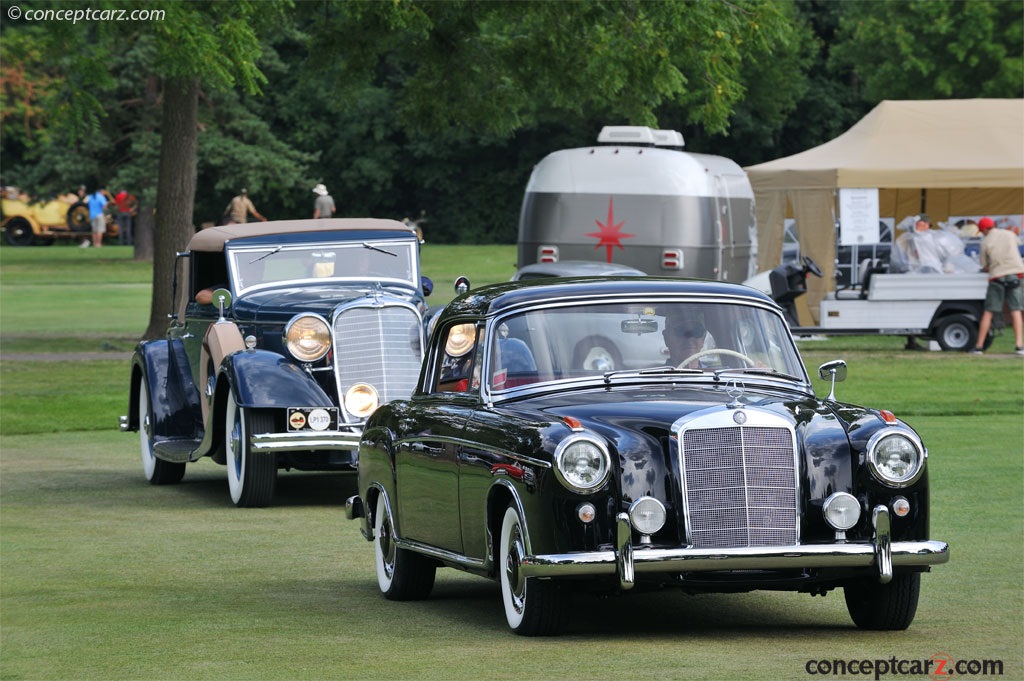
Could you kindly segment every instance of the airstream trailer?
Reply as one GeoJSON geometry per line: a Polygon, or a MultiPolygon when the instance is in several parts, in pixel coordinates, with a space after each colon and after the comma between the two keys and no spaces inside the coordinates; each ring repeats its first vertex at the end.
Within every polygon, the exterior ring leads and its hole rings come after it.
{"type": "Polygon", "coordinates": [[[518,237],[518,266],[565,260],[595,260],[632,266],[650,274],[742,282],[756,272],[756,223],[752,188],[742,168],[730,159],[718,156],[684,152],[681,133],[635,126],[607,126],[601,130],[596,146],[555,151],[537,163],[528,182],[521,210],[518,237]]]}

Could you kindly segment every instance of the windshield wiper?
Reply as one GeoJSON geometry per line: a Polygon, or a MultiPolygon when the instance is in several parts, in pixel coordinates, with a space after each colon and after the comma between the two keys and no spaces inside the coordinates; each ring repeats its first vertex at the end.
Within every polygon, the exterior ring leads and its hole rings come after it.
{"type": "Polygon", "coordinates": [[[654,367],[637,370],[627,369],[605,372],[602,376],[606,383],[610,383],[612,377],[619,375],[626,374],[646,375],[675,373],[690,374],[702,374],[705,372],[701,369],[681,368],[666,365],[664,366],[654,367]]]}
{"type": "Polygon", "coordinates": [[[363,241],[362,246],[365,248],[395,257],[397,257],[398,254],[372,245],[363,241]]]}
{"type": "Polygon", "coordinates": [[[253,264],[270,256],[273,255],[282,250],[283,246],[279,246],[272,250],[268,252],[263,255],[258,257],[251,261],[247,264],[253,264]]]}
{"type": "Polygon", "coordinates": [[[721,374],[730,373],[738,373],[763,375],[785,379],[795,382],[802,382],[801,378],[779,371],[773,368],[753,367],[737,367],[733,368],[726,368],[715,370],[715,379],[718,380],[721,374]]]}

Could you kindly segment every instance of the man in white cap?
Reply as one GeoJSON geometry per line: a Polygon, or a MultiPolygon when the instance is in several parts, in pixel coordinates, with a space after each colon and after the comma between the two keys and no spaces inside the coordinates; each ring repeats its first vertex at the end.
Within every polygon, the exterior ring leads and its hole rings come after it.
{"type": "Polygon", "coordinates": [[[335,204],[324,184],[320,183],[314,187],[313,192],[318,195],[314,204],[314,212],[313,217],[314,219],[331,217],[335,211],[335,204]]]}

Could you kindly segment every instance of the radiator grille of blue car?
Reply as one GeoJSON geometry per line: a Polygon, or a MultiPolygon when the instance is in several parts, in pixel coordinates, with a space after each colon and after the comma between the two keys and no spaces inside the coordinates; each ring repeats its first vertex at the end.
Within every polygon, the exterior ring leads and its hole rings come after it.
{"type": "Polygon", "coordinates": [[[794,545],[798,543],[797,489],[793,437],[789,429],[775,427],[729,427],[725,428],[699,428],[684,430],[682,439],[683,485],[688,541],[697,548],[715,548],[794,545]]]}
{"type": "Polygon", "coordinates": [[[422,331],[422,319],[412,308],[400,306],[350,308],[336,315],[334,321],[334,345],[336,374],[341,397],[354,383],[368,383],[377,389],[381,405],[396,399],[408,398],[414,390],[420,370],[422,357],[421,337],[422,331]]]}

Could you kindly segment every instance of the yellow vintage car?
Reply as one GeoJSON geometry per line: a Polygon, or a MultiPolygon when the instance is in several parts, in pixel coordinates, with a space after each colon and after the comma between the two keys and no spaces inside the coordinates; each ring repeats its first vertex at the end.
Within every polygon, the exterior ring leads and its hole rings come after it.
{"type": "MultiPolygon", "coordinates": [[[[88,238],[91,233],[88,205],[74,194],[67,194],[46,202],[33,202],[27,195],[6,187],[2,195],[2,228],[6,242],[14,247],[36,244],[49,245],[59,238],[88,238]]],[[[108,214],[106,237],[117,237],[118,227],[108,214]]]]}

